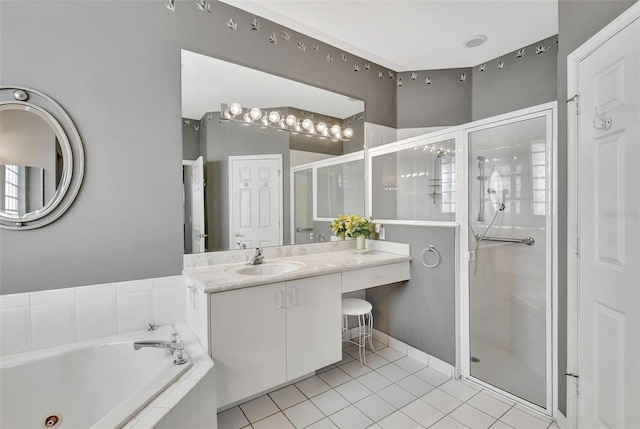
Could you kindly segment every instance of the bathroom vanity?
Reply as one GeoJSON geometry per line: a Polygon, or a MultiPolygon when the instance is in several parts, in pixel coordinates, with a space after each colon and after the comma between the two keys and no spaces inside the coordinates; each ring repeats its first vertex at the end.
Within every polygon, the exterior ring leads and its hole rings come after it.
{"type": "MultiPolygon", "coordinates": [[[[207,333],[201,333],[216,364],[219,409],[309,374],[342,358],[341,332],[341,294],[378,286],[408,280],[410,276],[408,246],[372,242],[379,250],[371,249],[366,252],[358,252],[351,248],[352,242],[322,244],[279,248],[280,258],[270,258],[267,252],[263,265],[247,265],[246,262],[211,265],[185,269],[189,291],[188,305],[198,298],[206,303],[207,333]],[[289,249],[293,251],[287,257],[281,254],[289,249]]],[[[201,305],[199,309],[188,309],[202,323],[204,319],[204,310],[201,305]]]]}

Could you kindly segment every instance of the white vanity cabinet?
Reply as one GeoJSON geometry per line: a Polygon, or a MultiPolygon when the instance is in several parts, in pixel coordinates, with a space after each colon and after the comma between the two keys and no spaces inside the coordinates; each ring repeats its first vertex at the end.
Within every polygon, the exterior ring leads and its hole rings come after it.
{"type": "Polygon", "coordinates": [[[341,338],[341,275],[337,273],[328,275],[313,277],[287,282],[286,340],[287,348],[287,380],[291,380],[338,361],[342,359],[341,338]]]}
{"type": "Polygon", "coordinates": [[[341,359],[341,277],[338,273],[226,291],[210,294],[210,339],[211,353],[216,365],[218,389],[218,408],[223,407],[314,371],[341,359]]]}

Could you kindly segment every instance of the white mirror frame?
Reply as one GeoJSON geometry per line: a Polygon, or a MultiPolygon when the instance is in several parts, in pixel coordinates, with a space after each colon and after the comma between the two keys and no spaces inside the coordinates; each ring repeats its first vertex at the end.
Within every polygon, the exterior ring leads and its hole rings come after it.
{"type": "Polygon", "coordinates": [[[63,154],[64,169],[60,184],[54,197],[41,209],[18,218],[0,215],[0,228],[15,230],[29,230],[45,226],[57,220],[72,204],[80,189],[84,174],[84,149],[78,132],[72,120],[63,108],[50,97],[39,91],[24,87],[10,85],[8,86],[0,86],[0,104],[4,106],[13,104],[34,109],[49,120],[49,124],[60,139],[60,144],[63,154]]]}

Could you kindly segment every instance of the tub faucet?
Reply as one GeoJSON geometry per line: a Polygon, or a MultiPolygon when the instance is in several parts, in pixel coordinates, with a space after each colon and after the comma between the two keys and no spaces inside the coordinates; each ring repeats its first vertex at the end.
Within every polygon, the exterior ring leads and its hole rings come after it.
{"type": "Polygon", "coordinates": [[[248,265],[257,265],[262,264],[264,259],[263,250],[260,248],[256,248],[256,252],[255,254],[249,262],[248,265]]]}
{"type": "Polygon", "coordinates": [[[184,347],[182,343],[177,341],[173,342],[164,341],[156,340],[145,340],[133,342],[134,350],[138,350],[145,347],[165,349],[171,351],[174,358],[174,364],[181,365],[189,361],[183,356],[184,347]]]}

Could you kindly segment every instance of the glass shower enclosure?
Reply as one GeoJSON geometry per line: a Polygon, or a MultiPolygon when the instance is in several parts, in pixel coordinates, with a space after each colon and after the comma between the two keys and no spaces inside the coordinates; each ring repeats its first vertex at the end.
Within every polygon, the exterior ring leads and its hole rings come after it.
{"type": "Polygon", "coordinates": [[[496,388],[549,413],[551,409],[551,366],[551,240],[552,218],[551,214],[552,176],[552,110],[539,112],[479,126],[465,130],[465,139],[468,143],[468,247],[470,259],[468,267],[468,353],[463,370],[470,379],[490,387],[496,388]]]}

